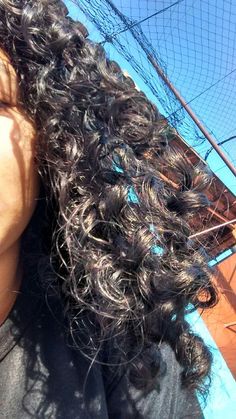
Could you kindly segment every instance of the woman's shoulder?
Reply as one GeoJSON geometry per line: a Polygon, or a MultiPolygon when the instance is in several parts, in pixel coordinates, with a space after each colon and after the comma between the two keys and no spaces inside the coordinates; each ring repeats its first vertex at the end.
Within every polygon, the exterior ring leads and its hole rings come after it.
{"type": "Polygon", "coordinates": [[[5,346],[5,358],[0,364],[0,373],[4,386],[0,387],[0,404],[9,417],[17,417],[21,418],[38,417],[39,412],[43,412],[41,417],[64,418],[93,418],[102,419],[107,418],[106,400],[101,370],[98,365],[91,366],[91,362],[78,350],[68,344],[67,335],[67,327],[64,316],[63,307],[60,300],[55,293],[36,292],[29,286],[26,290],[22,287],[14,307],[2,331],[2,339],[7,338],[5,346]],[[11,378],[14,374],[14,405],[12,394],[9,390],[12,384],[11,378]]]}

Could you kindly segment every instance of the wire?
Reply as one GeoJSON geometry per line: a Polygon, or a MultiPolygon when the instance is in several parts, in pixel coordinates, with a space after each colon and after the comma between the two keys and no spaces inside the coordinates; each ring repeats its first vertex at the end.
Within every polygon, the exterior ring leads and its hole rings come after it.
{"type": "MultiPolygon", "coordinates": [[[[165,8],[160,10],[145,18],[137,22],[135,22],[130,25],[126,26],[127,27],[121,30],[122,31],[117,32],[109,37],[109,38],[113,38],[117,36],[138,25],[142,23],[159,14],[163,13],[174,6],[186,0],[179,0],[166,7],[165,8]]],[[[109,0],[107,0],[108,4],[112,5],[112,2],[109,0]]]]}
{"type": "Polygon", "coordinates": [[[230,224],[232,224],[236,223],[236,218],[232,220],[218,225],[207,229],[194,234],[190,236],[189,235],[189,239],[191,239],[197,237],[201,235],[206,234],[214,230],[221,228],[230,224]]]}
{"type": "MultiPolygon", "coordinates": [[[[232,140],[232,139],[236,138],[236,136],[231,136],[233,137],[230,137],[218,143],[218,146],[222,145],[227,142],[232,140]]],[[[209,156],[209,155],[213,149],[213,147],[211,147],[211,148],[207,150],[204,160],[206,161],[209,156]]]]}

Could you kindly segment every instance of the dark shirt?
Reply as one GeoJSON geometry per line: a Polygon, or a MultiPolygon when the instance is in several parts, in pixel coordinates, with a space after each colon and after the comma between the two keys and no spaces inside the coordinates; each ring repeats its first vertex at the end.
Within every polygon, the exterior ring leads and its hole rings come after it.
{"type": "Polygon", "coordinates": [[[50,309],[54,304],[46,304],[44,299],[37,298],[35,294],[22,289],[10,314],[7,319],[0,328],[0,418],[11,419],[45,418],[78,419],[86,419],[90,418],[99,419],[157,419],[204,418],[196,398],[193,393],[182,389],[180,383],[180,368],[170,347],[165,344],[161,346],[162,356],[167,365],[167,372],[161,382],[161,392],[158,386],[147,395],[133,387],[130,383],[125,373],[118,378],[108,377],[103,372],[103,367],[98,364],[92,364],[78,351],[68,346],[65,335],[62,312],[59,305],[55,310],[50,309]]]}

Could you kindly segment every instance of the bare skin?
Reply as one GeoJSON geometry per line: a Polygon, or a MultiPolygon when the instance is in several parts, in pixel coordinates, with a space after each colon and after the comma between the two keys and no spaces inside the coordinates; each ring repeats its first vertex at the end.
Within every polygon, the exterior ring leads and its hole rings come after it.
{"type": "Polygon", "coordinates": [[[21,283],[22,277],[21,269],[19,261],[20,241],[22,234],[30,220],[36,206],[39,188],[39,178],[34,161],[34,152],[36,137],[35,129],[32,123],[18,106],[18,80],[15,72],[6,54],[0,49],[0,326],[8,315],[15,301],[21,283]]]}

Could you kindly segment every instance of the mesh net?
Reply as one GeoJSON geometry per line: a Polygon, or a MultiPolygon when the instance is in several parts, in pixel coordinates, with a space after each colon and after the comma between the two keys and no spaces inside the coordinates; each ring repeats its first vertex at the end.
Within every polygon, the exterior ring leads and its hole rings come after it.
{"type": "Polygon", "coordinates": [[[85,16],[92,22],[99,32],[101,42],[109,52],[114,47],[117,53],[115,58],[123,68],[125,67],[141,89],[156,103],[160,110],[188,143],[208,162],[212,169],[232,191],[236,193],[236,182],[234,176],[214,150],[183,107],[157,72],[153,64],[154,61],[191,107],[197,117],[223,150],[232,163],[236,164],[236,121],[235,117],[236,99],[236,85],[235,78],[236,72],[235,57],[236,33],[235,29],[236,21],[236,2],[232,0],[182,0],[176,1],[166,0],[162,1],[142,0],[73,0],[85,16]]]}

